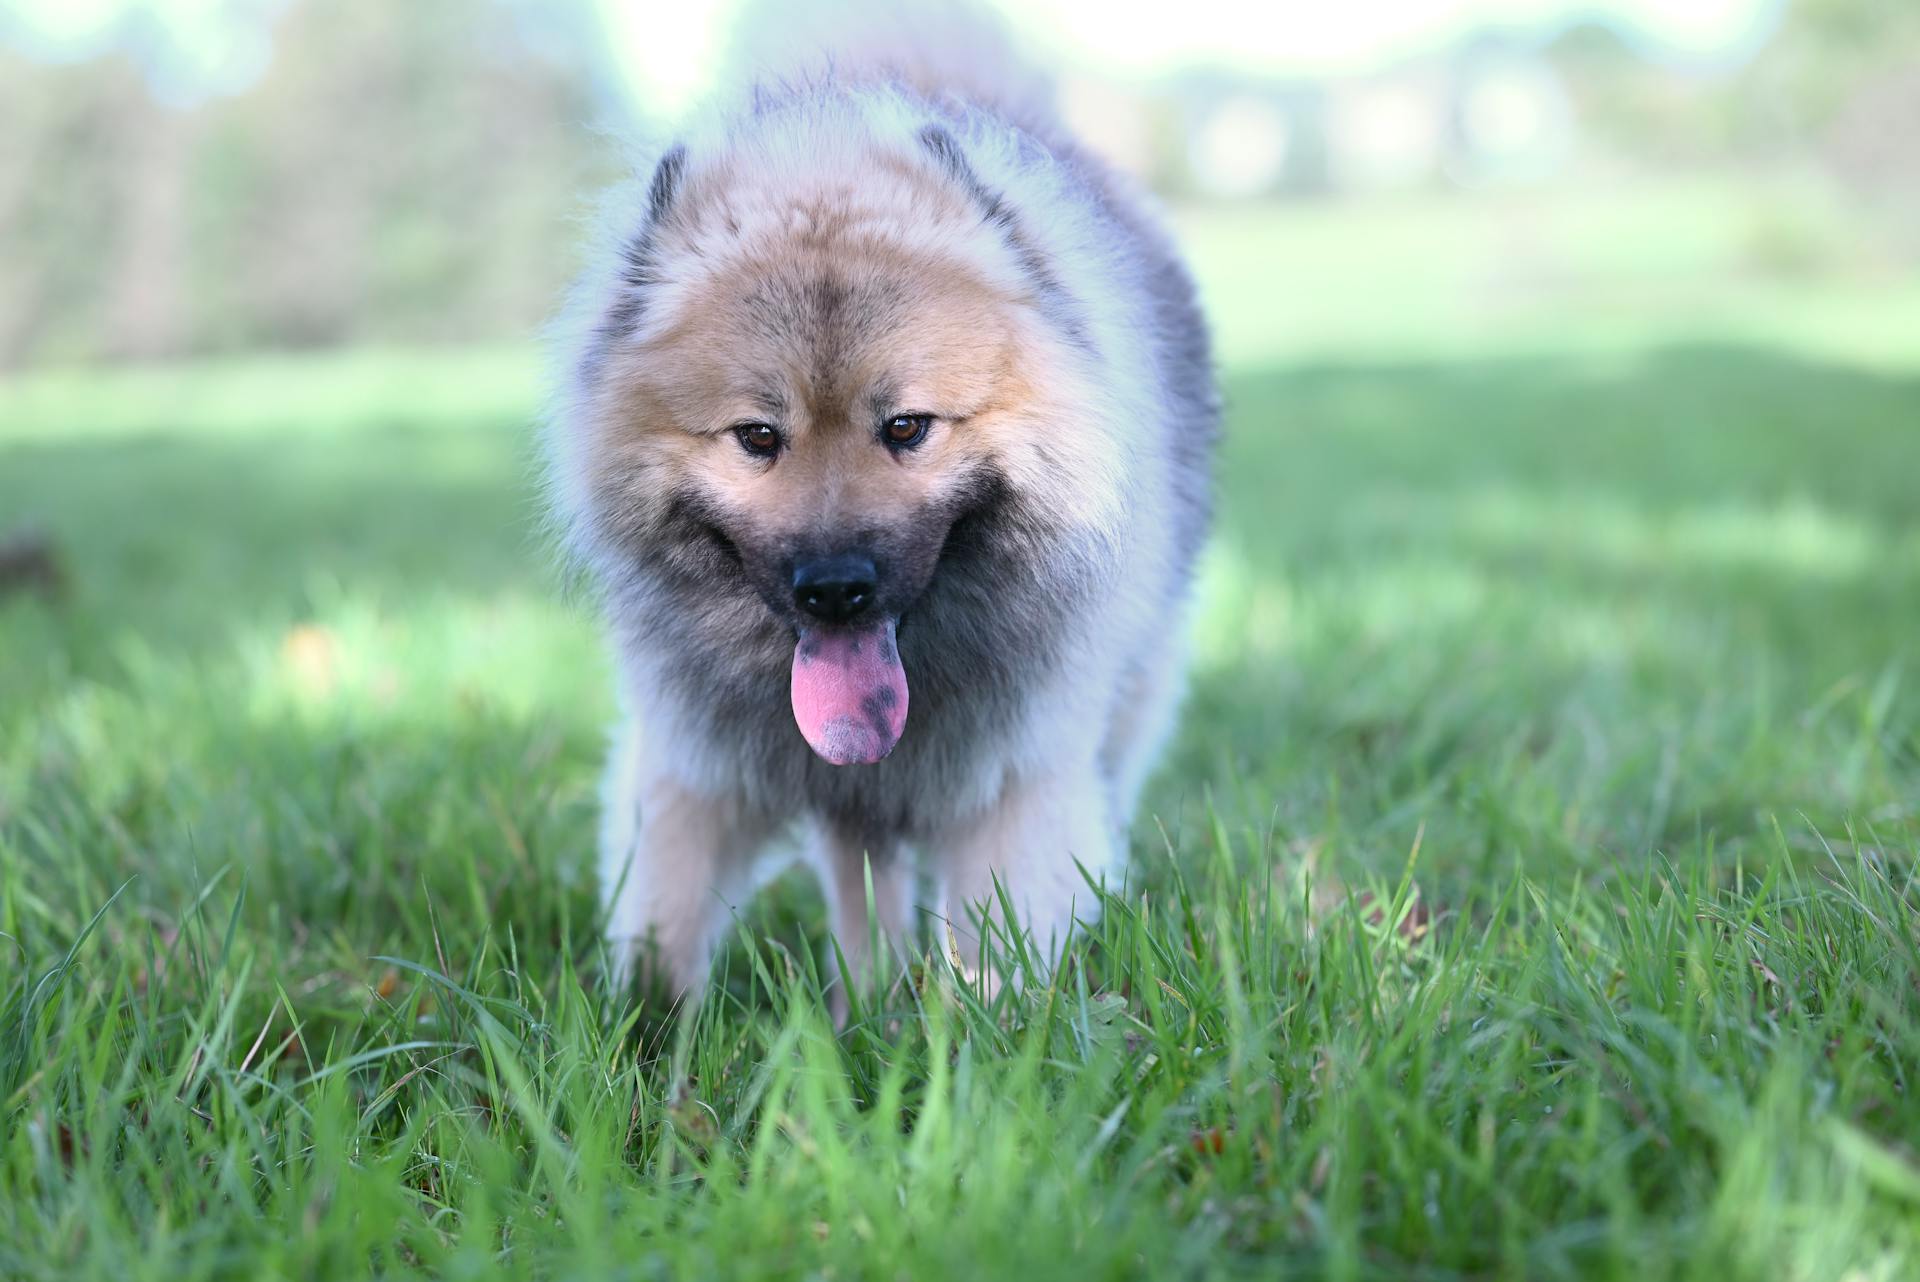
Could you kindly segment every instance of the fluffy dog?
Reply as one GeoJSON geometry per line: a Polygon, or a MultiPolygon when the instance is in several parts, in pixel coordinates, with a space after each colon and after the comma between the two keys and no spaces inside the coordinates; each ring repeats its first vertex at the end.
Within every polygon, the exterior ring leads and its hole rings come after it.
{"type": "Polygon", "coordinates": [[[918,861],[932,909],[970,960],[1000,907],[996,879],[1043,951],[1056,948],[1090,907],[1087,880],[1116,873],[1139,790],[1172,720],[1181,687],[1184,602],[1209,519],[1209,459],[1219,413],[1205,328],[1189,277],[1141,195],[1070,136],[989,22],[964,8],[867,11],[843,38],[814,42],[758,24],[783,55],[775,73],[741,77],[742,98],[664,148],[581,287],[564,340],[564,390],[551,420],[552,495],[573,549],[602,589],[625,714],[606,768],[600,871],[612,953],[677,994],[700,988],[731,909],[751,893],[783,835],[797,831],[822,878],[836,936],[853,965],[867,964],[870,932],[896,940],[911,930],[918,861]]]}

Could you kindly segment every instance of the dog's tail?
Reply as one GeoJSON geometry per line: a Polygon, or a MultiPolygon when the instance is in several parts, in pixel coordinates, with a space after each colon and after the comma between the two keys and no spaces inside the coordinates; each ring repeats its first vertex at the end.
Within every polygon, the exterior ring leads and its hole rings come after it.
{"type": "Polygon", "coordinates": [[[1059,128],[1051,83],[1017,48],[1003,21],[975,0],[749,0],[739,10],[727,65],[734,84],[897,84],[934,103],[978,106],[1035,134],[1048,135],[1059,128]]]}

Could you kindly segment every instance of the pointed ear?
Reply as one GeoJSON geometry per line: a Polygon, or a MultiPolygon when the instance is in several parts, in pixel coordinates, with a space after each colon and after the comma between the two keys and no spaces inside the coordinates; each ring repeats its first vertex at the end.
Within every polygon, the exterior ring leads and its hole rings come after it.
{"type": "MultiPolygon", "coordinates": [[[[676,144],[661,157],[648,184],[645,216],[639,228],[622,246],[621,254],[624,264],[623,281],[637,289],[653,283],[655,274],[655,232],[672,210],[679,192],[687,155],[685,144],[676,144]]],[[[623,327],[638,313],[638,300],[629,300],[623,307],[623,327]]]]}
{"type": "Polygon", "coordinates": [[[1013,207],[978,176],[956,136],[941,123],[929,123],[918,130],[917,141],[936,161],[950,181],[967,194],[985,222],[995,226],[1017,258],[1043,306],[1043,312],[1072,344],[1092,353],[1093,341],[1078,302],[1060,281],[1041,249],[1022,227],[1013,207]]]}
{"type": "Polygon", "coordinates": [[[955,179],[969,183],[977,182],[973,175],[957,140],[948,129],[938,123],[929,123],[920,130],[917,136],[922,147],[932,154],[955,179]]]}
{"type": "Polygon", "coordinates": [[[964,189],[977,203],[990,204],[995,202],[972,168],[960,143],[946,127],[935,122],[922,127],[917,136],[920,144],[940,165],[950,179],[964,189]]]}
{"type": "Polygon", "coordinates": [[[1012,215],[1005,202],[981,180],[969,162],[962,146],[949,129],[937,123],[930,123],[922,128],[917,136],[922,147],[934,157],[950,180],[962,189],[979,210],[983,219],[1005,228],[1012,227],[1012,215]]]}
{"type": "Polygon", "coordinates": [[[643,292],[657,281],[656,231],[671,212],[680,189],[687,153],[684,144],[675,144],[661,157],[647,186],[645,215],[638,227],[619,248],[621,289],[599,322],[579,366],[581,380],[590,381],[610,348],[634,333],[644,306],[643,292]]]}
{"type": "Polygon", "coordinates": [[[647,216],[650,223],[659,223],[670,210],[678,192],[685,165],[687,154],[685,144],[676,144],[663,155],[656,167],[648,188],[647,201],[647,216]]]}

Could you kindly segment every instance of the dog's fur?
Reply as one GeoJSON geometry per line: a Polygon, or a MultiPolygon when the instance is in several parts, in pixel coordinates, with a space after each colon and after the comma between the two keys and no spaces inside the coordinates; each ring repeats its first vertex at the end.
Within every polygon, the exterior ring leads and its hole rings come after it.
{"type": "Polygon", "coordinates": [[[929,903],[969,957],[997,877],[1042,947],[1058,944],[1089,905],[1084,878],[1116,873],[1137,795],[1178,702],[1187,583],[1209,519],[1209,458],[1218,414],[1206,334],[1188,275],[1136,191],[1067,135],[1037,87],[978,15],[947,8],[870,13],[824,56],[783,28],[778,74],[743,77],[744,99],[666,147],[580,290],[563,338],[564,390],[551,422],[553,496],[571,546],[603,589],[626,715],[607,766],[600,872],[616,964],[651,958],[654,977],[677,992],[699,987],[728,916],[768,865],[760,856],[797,825],[823,879],[838,941],[851,960],[866,958],[868,868],[881,932],[896,938],[910,929],[916,855],[935,890],[929,903]],[[833,766],[809,749],[788,709],[797,621],[790,579],[795,558],[855,544],[872,551],[912,697],[903,737],[878,764],[833,766]],[[896,451],[876,436],[875,423],[912,410],[935,418],[924,445],[896,451]],[[748,420],[776,425],[787,443],[775,461],[750,456],[732,430],[748,420]]]}

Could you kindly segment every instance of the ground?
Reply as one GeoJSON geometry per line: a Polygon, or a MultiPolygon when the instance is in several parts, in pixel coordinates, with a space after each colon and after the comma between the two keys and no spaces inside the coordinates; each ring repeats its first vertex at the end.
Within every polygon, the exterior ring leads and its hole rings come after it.
{"type": "Polygon", "coordinates": [[[63,559],[64,592],[0,596],[0,1275],[11,1278],[1140,1276],[1903,1278],[1920,1271],[1919,723],[1912,670],[1920,597],[1920,285],[1857,246],[1818,198],[1789,183],[1193,213],[1181,219],[1220,325],[1229,416],[1220,529],[1204,570],[1188,715],[1136,828],[1131,876],[1050,987],[980,1003],[932,956],[893,992],[861,995],[844,1032],[826,1019],[817,893],[789,878],[745,915],[710,1003],[678,1022],[635,1009],[602,983],[592,878],[593,787],[611,704],[588,603],[554,565],[531,480],[540,374],[531,350],[340,353],[27,374],[0,384],[0,531],[39,527],[63,559]]]}

